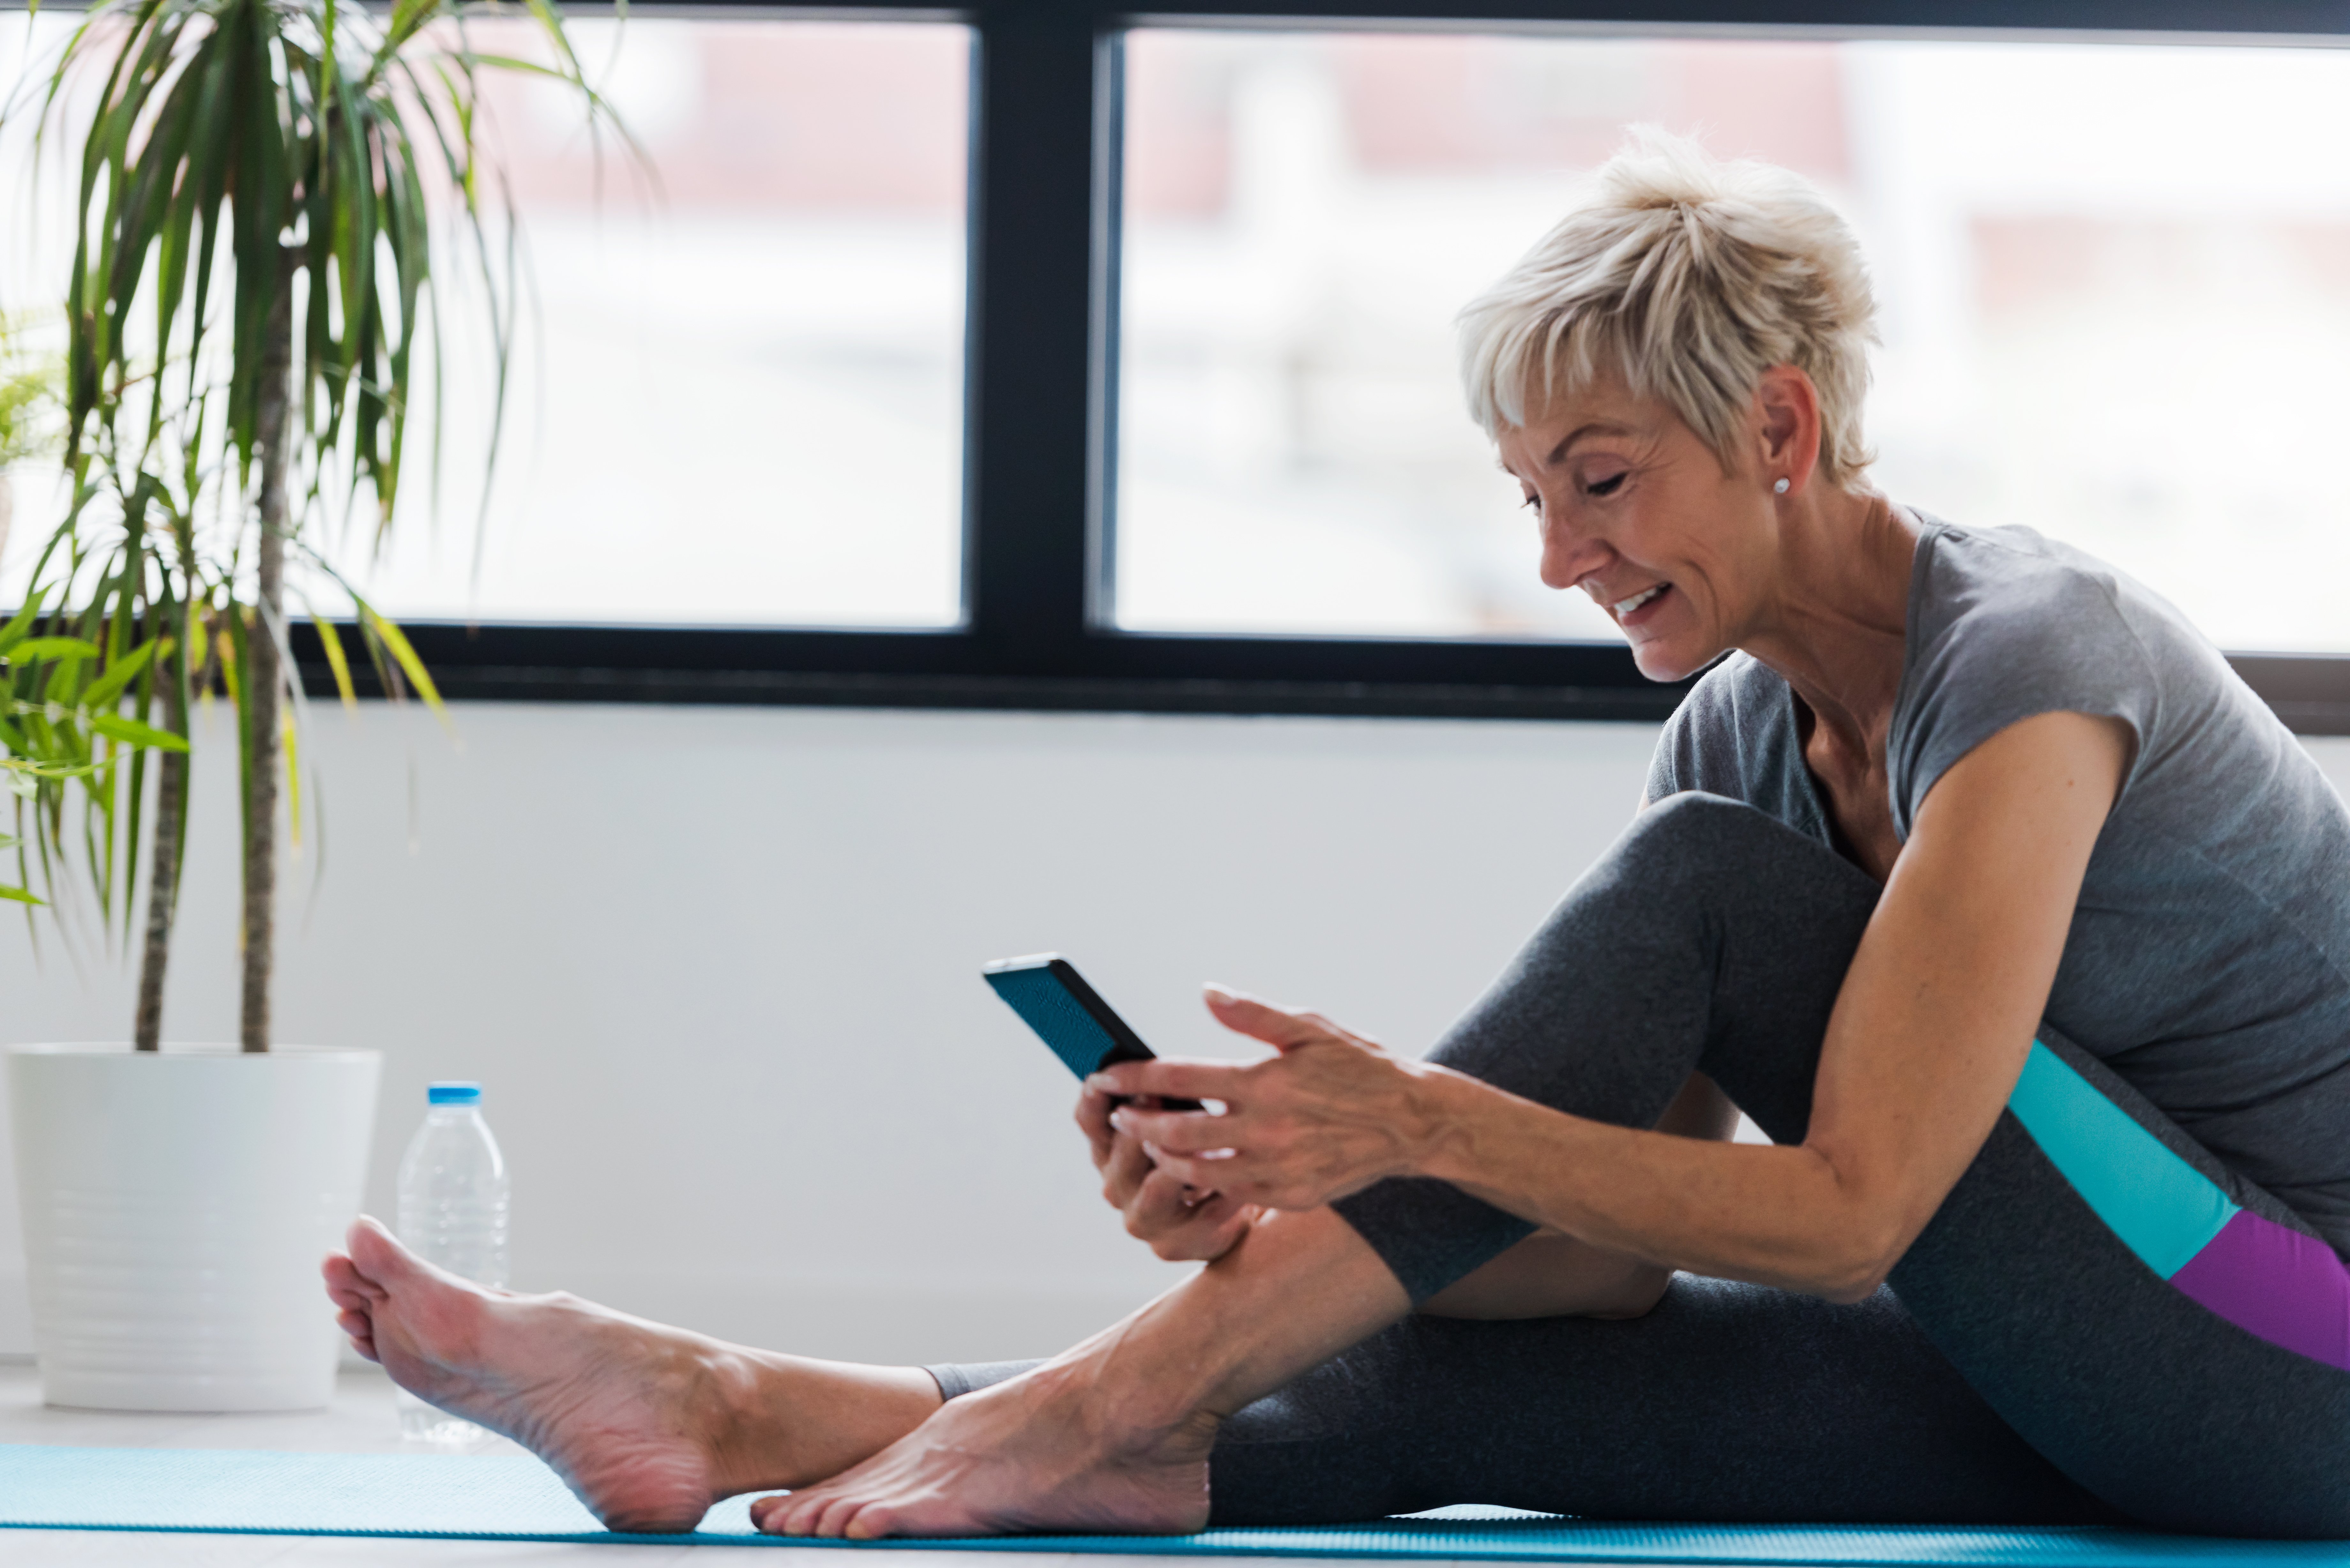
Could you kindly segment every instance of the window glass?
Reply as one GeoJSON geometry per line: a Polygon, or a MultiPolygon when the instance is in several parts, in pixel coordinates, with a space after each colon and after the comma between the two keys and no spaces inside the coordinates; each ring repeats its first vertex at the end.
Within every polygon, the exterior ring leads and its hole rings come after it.
{"type": "MultiPolygon", "coordinates": [[[[502,453],[474,566],[491,358],[479,286],[444,259],[442,483],[434,504],[427,410],[418,410],[400,524],[387,558],[369,565],[363,540],[333,550],[389,613],[419,618],[608,623],[939,626],[962,618],[963,330],[970,40],[961,26],[650,18],[571,20],[575,47],[650,157],[650,181],[610,140],[588,137],[576,99],[556,85],[489,73],[485,136],[502,152],[522,222],[525,281],[502,453]]],[[[544,57],[534,23],[476,21],[472,43],[484,53],[544,57]]],[[[17,265],[8,299],[27,300],[43,268],[17,265]]],[[[70,213],[56,213],[48,234],[69,244],[70,213]]],[[[20,517],[15,558],[36,532],[20,517]]]]}
{"type": "Polygon", "coordinates": [[[2026,524],[2105,556],[2174,599],[2224,647],[2350,651],[2350,468],[2334,457],[2350,410],[2350,53],[2319,49],[2120,45],[1278,35],[1141,29],[1128,37],[1116,619],[1142,629],[1613,639],[1596,607],[1538,585],[1533,526],[1461,405],[1449,329],[1452,314],[1543,234],[1633,122],[1698,133],[1717,155],[1759,155],[1815,180],[1856,224],[1878,281],[1884,340],[1869,415],[1880,487],[1954,522],[2026,524]]]}

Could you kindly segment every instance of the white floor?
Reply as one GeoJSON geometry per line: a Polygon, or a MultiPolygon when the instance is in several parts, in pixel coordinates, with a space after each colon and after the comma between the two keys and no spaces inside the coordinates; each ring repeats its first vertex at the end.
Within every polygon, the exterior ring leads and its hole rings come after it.
{"type": "MultiPolygon", "coordinates": [[[[208,1534],[0,1530],[0,1563],[11,1568],[375,1568],[385,1563],[494,1564],[500,1568],[601,1564],[603,1568],[650,1568],[655,1564],[711,1568],[755,1563],[764,1568],[952,1568],[940,1554],[866,1550],[848,1556],[835,1550],[795,1547],[707,1547],[430,1542],[208,1534]]],[[[120,1414],[43,1407],[33,1366],[0,1365],[0,1443],[345,1452],[402,1452],[388,1381],[376,1373],[344,1374],[334,1407],[324,1412],[274,1416],[203,1416],[120,1414]]],[[[1121,1556],[1118,1568],[1196,1568],[1193,1560],[1121,1556]]],[[[1038,1554],[1017,1568],[1066,1568],[1076,1561],[1066,1554],[1038,1554]]]]}

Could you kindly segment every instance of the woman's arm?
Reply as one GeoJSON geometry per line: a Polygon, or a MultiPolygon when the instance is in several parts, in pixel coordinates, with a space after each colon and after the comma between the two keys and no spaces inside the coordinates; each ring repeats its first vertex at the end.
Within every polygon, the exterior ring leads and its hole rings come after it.
{"type": "MultiPolygon", "coordinates": [[[[1670,1269],[1598,1247],[1555,1231],[1543,1230],[1418,1305],[1417,1311],[1430,1315],[1491,1320],[1516,1320],[1560,1315],[1626,1320],[1645,1315],[1661,1300],[1673,1273],[1670,1269]]],[[[1682,1137],[1728,1139],[1735,1130],[1739,1113],[1720,1089],[1702,1075],[1692,1075],[1654,1130],[1682,1137]]]]}
{"type": "Polygon", "coordinates": [[[2129,733],[2115,722],[2063,712],[2023,720],[1954,763],[1927,796],[1856,953],[1827,1027],[1807,1140],[1795,1147],[1740,1146],[1676,1137],[1575,1118],[1443,1069],[1396,1060],[1320,1019],[1234,998],[1218,1004],[1223,1021],[1282,1049],[1278,1058],[1242,1068],[1174,1061],[1122,1064],[1100,1077],[1105,1089],[1223,1100],[1227,1116],[1119,1111],[1123,1127],[1149,1143],[1171,1175],[1277,1209],[1314,1208],[1393,1174],[1438,1177],[1541,1225],[1652,1263],[1855,1301],[1879,1284],[1973,1158],[2012,1090],[2054,981],[2086,864],[2127,763],[2129,733]]]}
{"type": "MultiPolygon", "coordinates": [[[[1430,1315],[1493,1320],[1577,1315],[1617,1319],[1643,1316],[1662,1298],[1672,1271],[1547,1230],[1538,1232],[1418,1306],[1430,1315]]],[[[1150,1154],[1139,1141],[1110,1127],[1115,1104],[1108,1096],[1088,1086],[1079,1102],[1076,1119],[1088,1137],[1107,1201],[1124,1215],[1127,1230],[1166,1261],[1214,1261],[1233,1248],[1253,1225],[1263,1210],[1214,1192],[1201,1192],[1157,1169],[1150,1154]]],[[[1657,1130],[1680,1137],[1726,1138],[1734,1131],[1738,1113],[1711,1080],[1694,1074],[1657,1125],[1657,1130]]],[[[1155,1110],[1155,1098],[1136,1104],[1155,1110]]]]}

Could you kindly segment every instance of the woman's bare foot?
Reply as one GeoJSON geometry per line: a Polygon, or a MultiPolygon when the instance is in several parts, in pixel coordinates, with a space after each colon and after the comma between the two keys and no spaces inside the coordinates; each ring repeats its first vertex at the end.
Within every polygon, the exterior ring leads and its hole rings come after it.
{"type": "Polygon", "coordinates": [[[817,1362],[745,1349],[616,1313],[566,1294],[522,1295],[481,1288],[415,1259],[375,1220],[362,1217],[348,1233],[348,1253],[329,1256],[323,1270],[343,1328],[361,1354],[381,1364],[398,1384],[433,1405],[515,1439],[548,1463],[603,1522],[619,1532],[666,1532],[693,1530],[714,1501],[741,1491],[802,1485],[844,1471],[911,1430],[941,1405],[937,1386],[922,1370],[817,1362]]]}
{"type": "Polygon", "coordinates": [[[1327,1209],[1264,1217],[1217,1261],[1113,1326],[1024,1375],[946,1404],[917,1428],[834,1479],[751,1504],[754,1521],[768,1533],[863,1539],[1048,1532],[1179,1533],[1202,1529],[1210,1516],[1209,1456],[1223,1417],[1410,1311],[1410,1300],[1381,1258],[1343,1218],[1327,1209]]]}
{"type": "Polygon", "coordinates": [[[1040,1532],[1068,1533],[1182,1533],[1203,1528],[1209,1513],[1208,1456],[1220,1420],[1203,1410],[1171,1427],[1136,1430],[1111,1428],[1116,1401],[1102,1399],[1086,1362],[1072,1356],[946,1404],[919,1428],[842,1475],[787,1496],[756,1499],[752,1505],[753,1522],[770,1534],[872,1539],[889,1536],[956,1536],[1040,1532]]]}

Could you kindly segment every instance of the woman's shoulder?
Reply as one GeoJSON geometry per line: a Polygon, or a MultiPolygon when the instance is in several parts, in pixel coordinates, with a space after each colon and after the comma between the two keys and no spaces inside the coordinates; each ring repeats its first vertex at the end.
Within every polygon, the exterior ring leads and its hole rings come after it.
{"type": "Polygon", "coordinates": [[[2189,721],[2225,712],[2257,728],[2274,724],[2211,643],[2176,607],[2111,564],[2026,527],[1961,527],[1929,518],[1913,576],[1906,667],[1887,746],[1898,826],[1906,834],[1909,814],[1948,765],[2000,730],[2037,713],[2064,711],[2119,719],[2134,734],[2133,775],[2170,736],[2199,727],[2189,721]]]}
{"type": "Polygon", "coordinates": [[[1919,545],[1923,558],[1913,574],[1907,675],[1912,687],[1941,676],[2029,684],[2043,674],[2075,690],[2085,684],[2133,688],[2227,679],[2230,670],[2220,652],[2177,607],[2109,562],[2024,526],[1966,527],[1929,517],[1919,545]]]}
{"type": "Polygon", "coordinates": [[[1910,640],[1914,653],[1952,632],[2031,631],[2033,628],[2067,640],[2123,629],[2123,603],[2143,597],[2175,616],[2176,612],[2111,564],[2025,526],[1967,527],[1928,517],[1918,547],[1926,557],[1913,576],[1910,640]]]}

